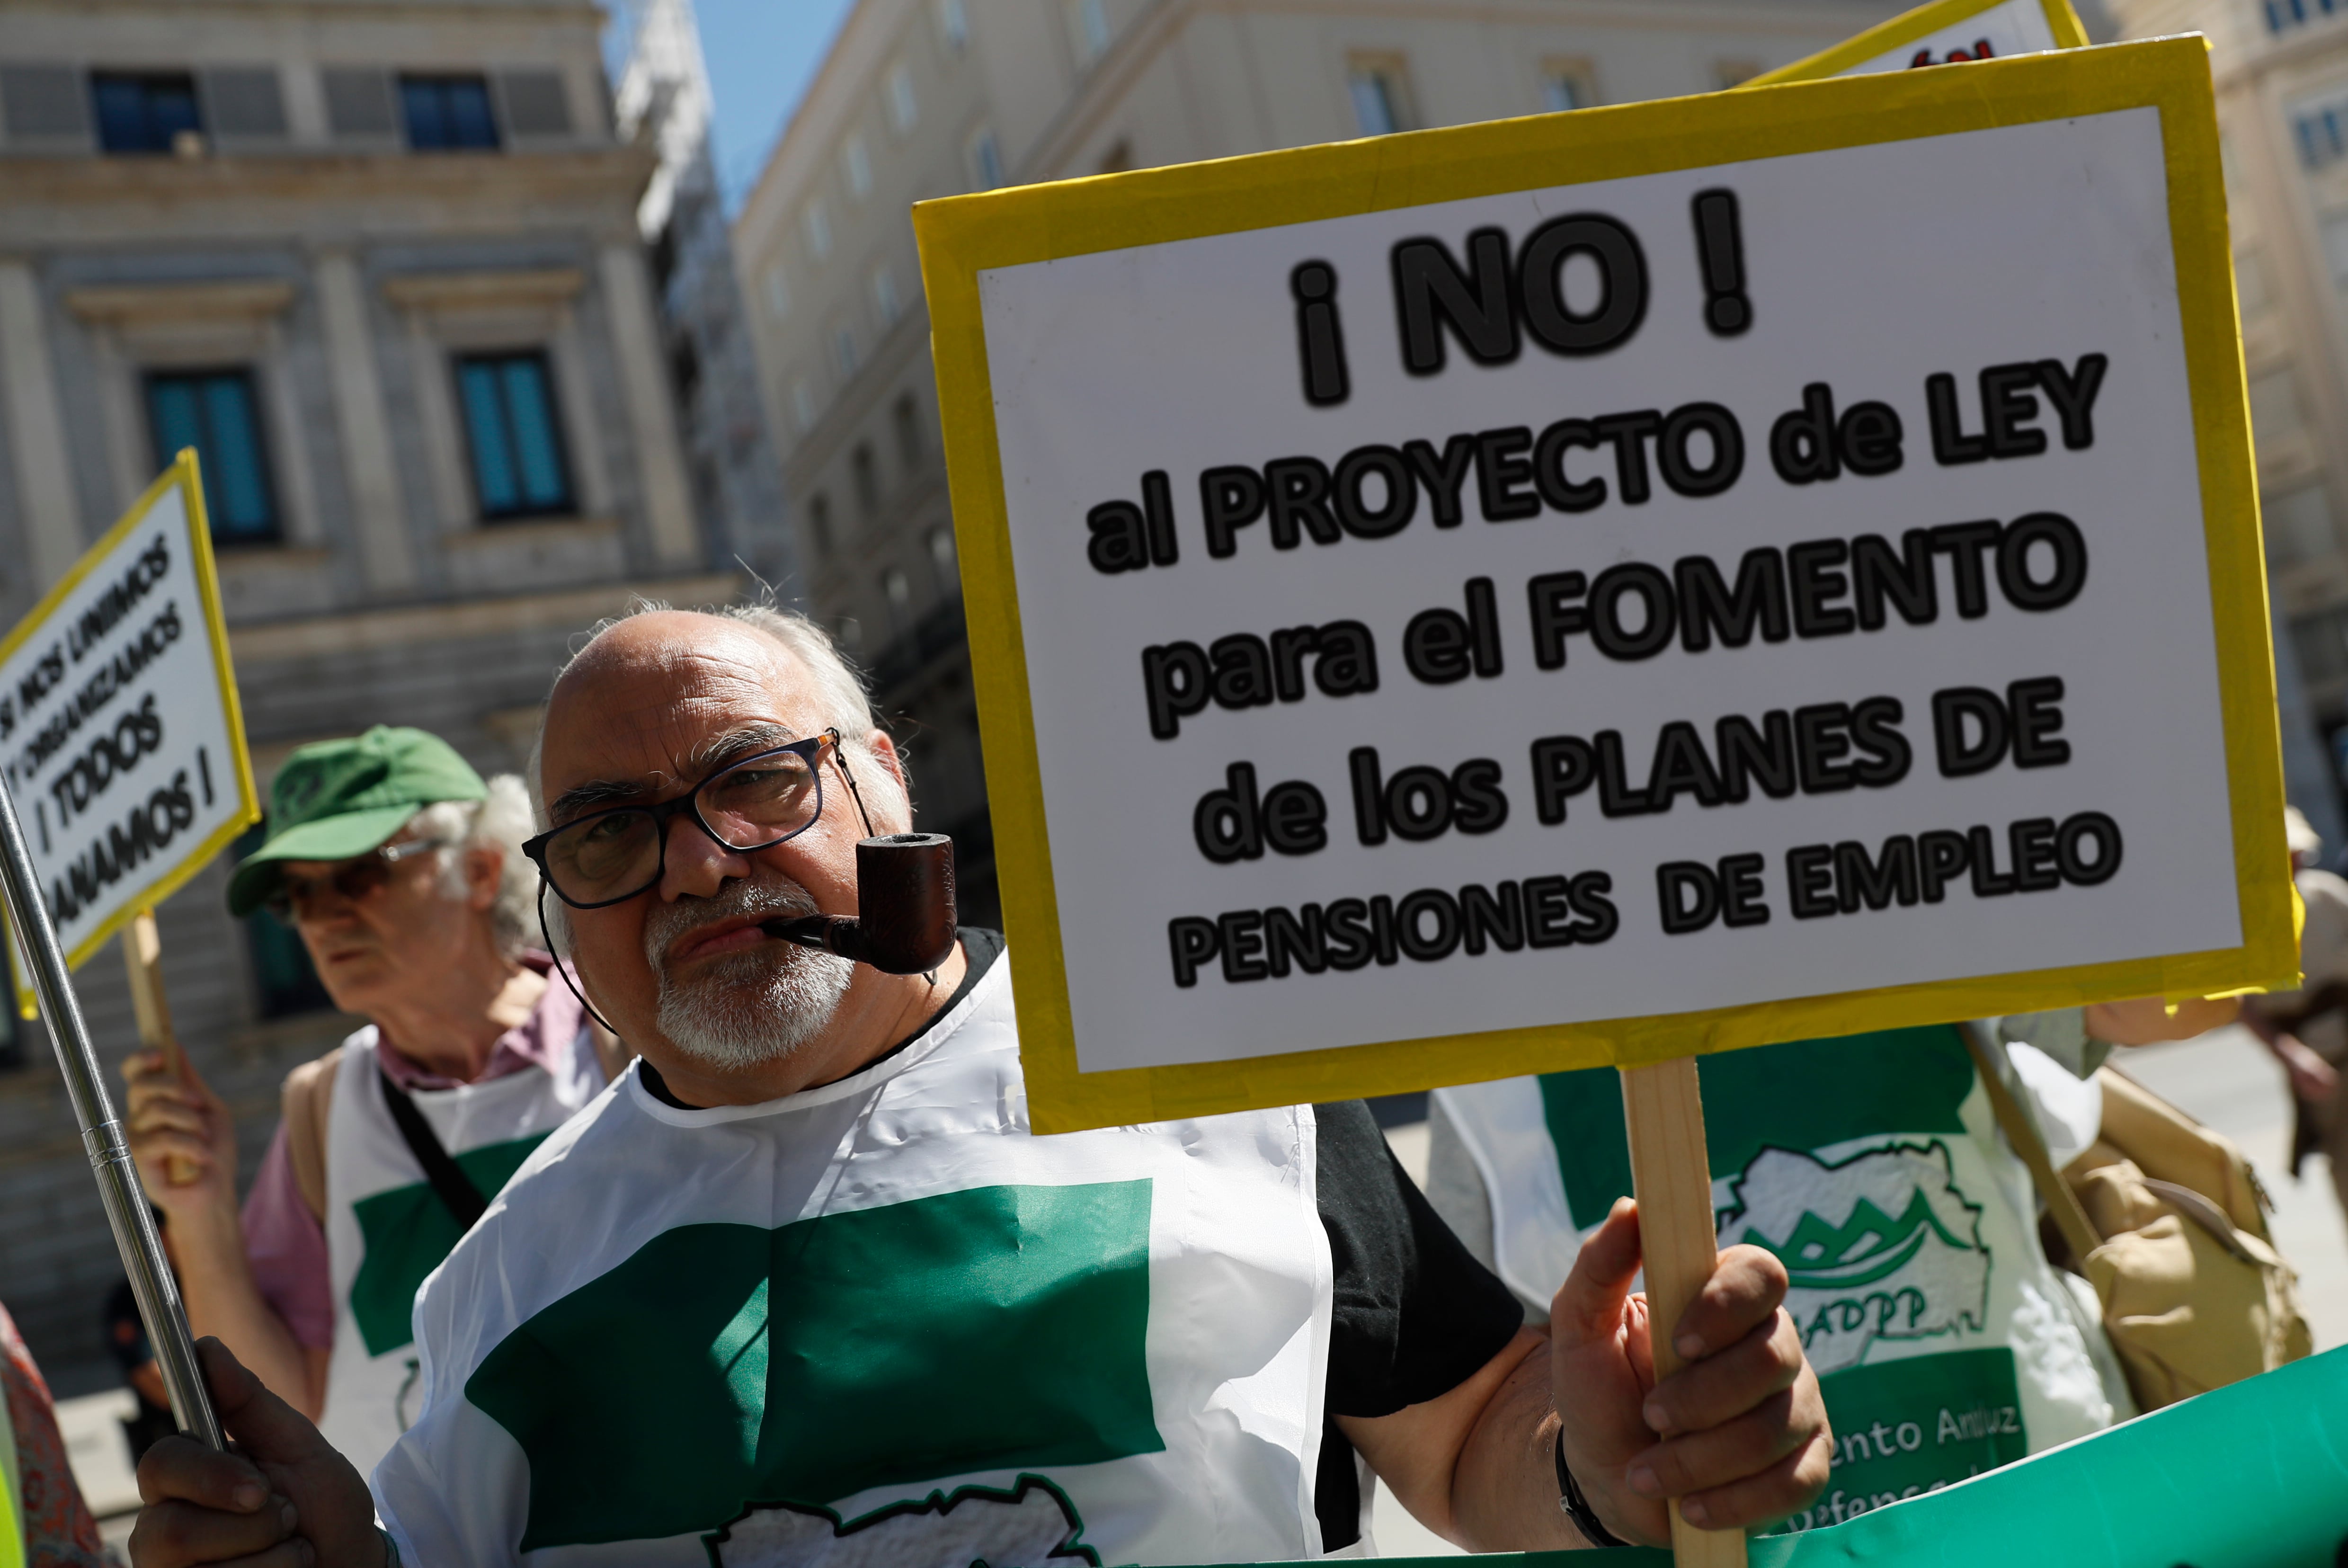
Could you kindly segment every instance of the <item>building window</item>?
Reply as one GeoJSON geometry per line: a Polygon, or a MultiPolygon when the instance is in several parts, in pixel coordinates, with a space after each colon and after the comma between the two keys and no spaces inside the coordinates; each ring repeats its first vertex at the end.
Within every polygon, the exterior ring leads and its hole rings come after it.
{"type": "Polygon", "coordinates": [[[2291,27],[2302,25],[2318,15],[2331,15],[2340,9],[2348,8],[2348,0],[2264,0],[2264,15],[2271,32],[2279,34],[2291,27]]]}
{"type": "Polygon", "coordinates": [[[880,508],[880,490],[875,457],[870,443],[860,443],[853,450],[850,460],[851,479],[860,518],[867,522],[876,520],[880,508]]]}
{"type": "Polygon", "coordinates": [[[874,269],[870,282],[871,292],[875,311],[884,328],[894,325],[902,313],[902,305],[891,269],[885,263],[874,269]]]}
{"type": "Polygon", "coordinates": [[[934,0],[940,40],[949,56],[959,57],[966,51],[970,38],[970,27],[964,0],[934,0]]]}
{"type": "Polygon", "coordinates": [[[100,144],[109,153],[171,153],[182,134],[201,138],[201,126],[192,77],[185,73],[128,74],[97,73],[90,78],[100,144]]]}
{"type": "Polygon", "coordinates": [[[927,542],[932,567],[942,591],[951,593],[959,589],[958,562],[952,528],[941,527],[930,531],[927,542]]]}
{"type": "Polygon", "coordinates": [[[1111,40],[1111,34],[1103,0],[1066,0],[1066,12],[1072,42],[1079,67],[1087,67],[1106,52],[1111,40]]]}
{"type": "Polygon", "coordinates": [[[1358,130],[1364,136],[1376,136],[1410,129],[1411,123],[1403,65],[1393,57],[1354,60],[1349,69],[1349,89],[1358,130]]]}
{"type": "Polygon", "coordinates": [[[809,528],[819,559],[829,559],[833,552],[834,545],[829,497],[822,493],[817,493],[810,498],[808,503],[809,528]]]}
{"type": "Polygon", "coordinates": [[[911,67],[902,60],[894,63],[884,81],[883,98],[889,122],[893,132],[900,136],[910,133],[918,122],[918,105],[911,67]]]}
{"type": "Polygon", "coordinates": [[[843,382],[851,379],[857,373],[860,364],[859,346],[852,327],[842,324],[835,329],[832,346],[836,370],[843,382]]]}
{"type": "Polygon", "coordinates": [[[469,442],[475,484],[484,521],[571,513],[574,509],[544,354],[526,352],[460,356],[456,363],[458,388],[469,442]]]}
{"type": "Polygon", "coordinates": [[[223,544],[262,542],[276,539],[279,528],[269,476],[269,467],[250,372],[241,368],[154,374],[147,377],[147,397],[157,468],[168,465],[179,450],[192,446],[198,452],[211,535],[223,544]]]}
{"type": "Polygon", "coordinates": [[[2348,101],[2336,101],[2294,114],[2293,129],[2301,161],[2309,170],[2321,169],[2348,153],[2348,101]]]}
{"type": "MultiPolygon", "coordinates": [[[[329,1008],[333,1005],[316,973],[307,949],[298,932],[264,910],[247,918],[245,925],[259,1013],[264,1020],[329,1008]]],[[[265,829],[258,824],[242,835],[233,849],[238,858],[258,851],[266,837],[265,829]]]]}
{"type": "Polygon", "coordinates": [[[1542,101],[1545,111],[1560,112],[1590,107],[1596,102],[1596,96],[1591,85],[1591,72],[1586,62],[1551,60],[1544,63],[1542,74],[1542,101]]]}
{"type": "Polygon", "coordinates": [[[2273,444],[2290,441],[2304,433],[2304,422],[2292,370],[2287,366],[2250,377],[2248,389],[2254,440],[2261,457],[2271,456],[2273,444]]]}
{"type": "Polygon", "coordinates": [[[902,633],[910,621],[911,592],[909,577],[901,568],[891,567],[882,573],[881,585],[892,633],[902,633]]]}
{"type": "Polygon", "coordinates": [[[909,475],[920,472],[924,454],[919,406],[913,394],[908,392],[900,396],[893,407],[892,418],[901,469],[909,475]]]}
{"type": "Polygon", "coordinates": [[[803,377],[795,382],[792,390],[793,415],[802,434],[811,431],[820,417],[820,407],[813,386],[810,381],[803,377]]]}
{"type": "Polygon", "coordinates": [[[408,147],[417,150],[494,150],[500,144],[485,79],[479,76],[402,76],[398,84],[408,147]]]}
{"type": "Polygon", "coordinates": [[[830,253],[832,241],[827,209],[819,199],[808,204],[802,217],[802,228],[808,252],[818,262],[827,258],[830,253]]]}
{"type": "Polygon", "coordinates": [[[765,284],[766,298],[770,316],[778,323],[788,315],[790,304],[790,293],[785,273],[780,265],[769,269],[766,274],[765,284]]]}
{"type": "Polygon", "coordinates": [[[2329,498],[2321,483],[2283,494],[2262,498],[2265,542],[2271,562],[2279,569],[2329,558],[2339,551],[2329,498]]]}
{"type": "Polygon", "coordinates": [[[1002,157],[994,131],[983,129],[972,137],[966,150],[970,173],[976,190],[983,191],[1001,188],[1005,182],[1002,157]]]}
{"type": "Polygon", "coordinates": [[[841,161],[844,181],[852,197],[861,200],[870,192],[872,181],[870,156],[863,138],[860,135],[851,135],[843,145],[841,161]]]}

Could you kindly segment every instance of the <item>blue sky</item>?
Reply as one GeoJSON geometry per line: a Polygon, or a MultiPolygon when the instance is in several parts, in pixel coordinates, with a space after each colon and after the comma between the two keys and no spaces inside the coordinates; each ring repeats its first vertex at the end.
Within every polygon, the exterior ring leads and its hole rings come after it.
{"type": "Polygon", "coordinates": [[[730,210],[755,177],[813,76],[854,0],[696,0],[696,9],[716,101],[715,154],[730,210]]]}

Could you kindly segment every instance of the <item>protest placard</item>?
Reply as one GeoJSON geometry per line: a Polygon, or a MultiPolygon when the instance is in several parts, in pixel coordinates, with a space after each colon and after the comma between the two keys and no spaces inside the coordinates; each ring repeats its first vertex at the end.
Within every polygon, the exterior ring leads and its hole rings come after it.
{"type": "MultiPolygon", "coordinates": [[[[68,963],[80,965],[119,928],[166,898],[261,814],[246,750],[195,453],[187,449],[0,644],[0,768],[23,819],[35,867],[68,963]]],[[[16,968],[19,1005],[30,1016],[33,998],[20,961],[16,968]]]]}
{"type": "Polygon", "coordinates": [[[918,207],[1033,1115],[1047,1130],[1427,1086],[2116,997],[2289,984],[2295,973],[2261,561],[2209,77],[2200,42],[2169,40],[1579,112],[950,200],[918,207]]]}
{"type": "Polygon", "coordinates": [[[2068,0],[1934,0],[1858,35],[1841,45],[1753,78],[1741,86],[1752,87],[2013,57],[2024,54],[2085,46],[2090,40],[2068,0]]]}

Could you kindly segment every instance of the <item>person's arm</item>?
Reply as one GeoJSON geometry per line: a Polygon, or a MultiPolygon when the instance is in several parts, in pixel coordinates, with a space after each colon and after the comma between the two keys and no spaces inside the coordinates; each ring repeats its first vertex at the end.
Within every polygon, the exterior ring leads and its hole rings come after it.
{"type": "Polygon", "coordinates": [[[148,1195],[165,1212],[167,1233],[193,1333],[218,1337],[233,1347],[264,1384],[314,1419],[322,1408],[328,1352],[306,1346],[263,1295],[247,1254],[246,1239],[235,1197],[235,1133],[227,1107],[188,1062],[183,1076],[173,1076],[160,1052],[144,1051],[127,1059],[129,1143],[148,1195]],[[190,1180],[173,1184],[165,1175],[166,1160],[175,1160],[190,1180]]]}
{"type": "Polygon", "coordinates": [[[2254,1005],[2242,1007],[2242,1021],[2283,1067],[2295,1098],[2304,1102],[2319,1104],[2329,1102],[2339,1090],[2338,1070],[2290,1030],[2286,1029],[2254,1005]]]}
{"type": "Polygon", "coordinates": [[[1780,1310],[1787,1278],[1776,1258],[1756,1247],[1734,1247],[1673,1331],[1690,1366],[1659,1384],[1654,1380],[1645,1300],[1629,1290],[1640,1261],[1636,1205],[1625,1198],[1585,1245],[1552,1305],[1550,1332],[1526,1328],[1481,1370],[1448,1393],[1384,1418],[1338,1417],[1339,1428],[1416,1517],[1449,1540],[1480,1552],[1583,1546],[1559,1507],[1553,1449],[1561,1429],[1568,1467],[1603,1524],[1622,1540],[1660,1544],[1669,1541],[1664,1497],[1677,1497],[1688,1522],[1716,1530],[1772,1522],[1802,1509],[1825,1486],[1832,1446],[1823,1400],[1792,1320],[1780,1310]]]}
{"type": "Polygon", "coordinates": [[[2242,1009],[2239,997],[2189,998],[2177,1004],[2172,1015],[2165,999],[2152,997],[2092,1005],[2085,1009],[2085,1029],[2091,1037],[2117,1046],[2137,1046],[2191,1038],[2232,1022],[2242,1009]]]}

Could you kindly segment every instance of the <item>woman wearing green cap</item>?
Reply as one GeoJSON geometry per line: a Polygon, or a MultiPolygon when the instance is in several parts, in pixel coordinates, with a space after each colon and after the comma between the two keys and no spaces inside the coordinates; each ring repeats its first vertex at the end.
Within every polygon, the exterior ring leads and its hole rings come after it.
{"type": "Polygon", "coordinates": [[[239,917],[266,908],[298,931],[335,1005],[373,1021],[286,1079],[283,1119],[241,1213],[235,1202],[235,1138],[226,1106],[190,1068],[178,1077],[157,1052],[129,1061],[130,1140],[149,1193],[162,1209],[195,1333],[218,1335],[279,1394],[319,1420],[324,1434],[364,1471],[391,1445],[416,1412],[410,1315],[415,1293],[532,1147],[602,1089],[620,1060],[611,1038],[590,1026],[568,986],[550,983],[551,959],[530,948],[533,873],[519,847],[532,827],[526,790],[510,774],[485,782],[448,745],[421,730],[377,727],[356,738],[297,749],[274,779],[267,841],[232,874],[228,906],[239,917]]]}

